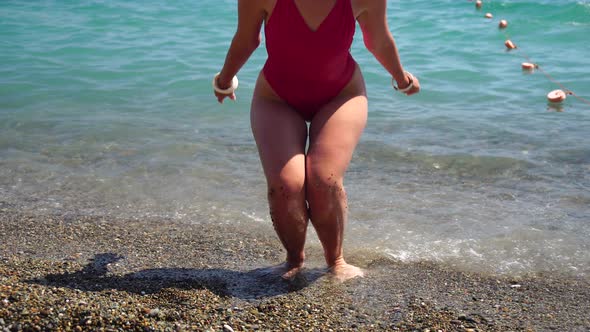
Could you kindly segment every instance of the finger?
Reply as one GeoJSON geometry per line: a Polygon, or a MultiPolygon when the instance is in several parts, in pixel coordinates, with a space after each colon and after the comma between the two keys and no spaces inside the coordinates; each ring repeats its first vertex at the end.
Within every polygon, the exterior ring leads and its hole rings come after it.
{"type": "Polygon", "coordinates": [[[405,95],[408,95],[409,96],[414,94],[418,92],[419,90],[419,89],[415,87],[413,88],[405,93],[407,94],[405,95]]]}
{"type": "Polygon", "coordinates": [[[235,93],[231,93],[233,94],[229,95],[229,98],[234,101],[236,100],[236,96],[235,93]]]}
{"type": "Polygon", "coordinates": [[[410,94],[414,94],[419,92],[420,90],[420,86],[418,81],[416,79],[416,81],[412,89],[409,90],[410,94]]]}

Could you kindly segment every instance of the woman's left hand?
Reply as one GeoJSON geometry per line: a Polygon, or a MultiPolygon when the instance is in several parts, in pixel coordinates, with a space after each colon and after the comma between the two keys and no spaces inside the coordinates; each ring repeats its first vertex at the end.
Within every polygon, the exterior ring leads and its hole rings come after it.
{"type": "Polygon", "coordinates": [[[405,93],[405,94],[409,96],[410,95],[417,93],[420,91],[420,86],[418,78],[414,76],[413,79],[413,87],[405,93]]]}
{"type": "Polygon", "coordinates": [[[409,96],[410,95],[417,93],[420,91],[420,84],[418,78],[411,74],[407,72],[406,73],[404,77],[406,81],[401,84],[398,83],[398,90],[403,93],[409,96]],[[402,91],[408,88],[411,83],[412,87],[407,90],[408,91],[402,91]]]}

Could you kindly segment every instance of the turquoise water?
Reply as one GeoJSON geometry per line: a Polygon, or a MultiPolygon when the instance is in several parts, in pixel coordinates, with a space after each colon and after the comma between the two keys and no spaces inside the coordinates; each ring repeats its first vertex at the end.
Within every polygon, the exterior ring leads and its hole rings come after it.
{"type": "MultiPolygon", "coordinates": [[[[371,251],[405,261],[437,261],[470,270],[512,274],[547,271],[590,277],[590,105],[571,96],[561,105],[548,104],[544,95],[559,87],[540,72],[523,73],[519,67],[527,55],[548,74],[584,99],[590,99],[590,1],[488,1],[480,11],[470,1],[421,1],[389,2],[389,22],[406,68],[420,77],[423,92],[410,98],[393,92],[385,72],[364,48],[359,30],[351,51],[364,72],[370,99],[369,122],[347,175],[350,215],[346,249],[351,253],[371,251]],[[508,36],[520,47],[508,53],[503,45],[508,36]],[[504,32],[497,28],[498,19],[507,19],[510,25],[504,32]],[[494,14],[492,21],[483,17],[487,11],[494,14]]],[[[175,218],[197,223],[204,220],[238,223],[250,228],[268,224],[265,185],[249,126],[248,110],[255,79],[266,57],[263,44],[240,72],[239,100],[218,105],[211,91],[211,76],[220,69],[236,23],[236,1],[143,1],[139,3],[113,0],[105,1],[1,1],[0,10],[0,206],[37,213],[86,214],[133,218],[152,217],[175,218]]],[[[309,240],[317,251],[317,238],[309,240]]]]}

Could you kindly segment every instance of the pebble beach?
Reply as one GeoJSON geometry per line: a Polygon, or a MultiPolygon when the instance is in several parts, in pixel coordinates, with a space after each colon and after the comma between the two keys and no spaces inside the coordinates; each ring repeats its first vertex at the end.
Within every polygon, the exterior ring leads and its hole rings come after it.
{"type": "Polygon", "coordinates": [[[236,29],[237,7],[234,1],[4,1],[0,2],[0,230],[0,331],[412,331],[427,332],[590,331],[590,108],[590,42],[590,0],[481,1],[388,1],[387,18],[406,69],[420,78],[422,92],[409,98],[391,89],[391,77],[365,47],[362,32],[358,28],[350,51],[364,73],[369,100],[369,120],[345,178],[350,210],[344,249],[347,261],[364,269],[367,276],[338,284],[326,272],[320,243],[310,227],[306,249],[306,267],[296,279],[287,282],[271,271],[286,255],[273,229],[266,198],[267,187],[250,126],[249,110],[256,79],[267,58],[265,39],[239,72],[240,86],[236,101],[217,104],[210,82],[220,68],[236,29]],[[576,93],[559,103],[547,102],[547,93],[558,88],[576,93]],[[533,70],[522,70],[523,61],[534,63],[533,70]],[[518,48],[506,49],[508,36],[518,48]],[[499,30],[500,19],[510,23],[499,30]]]}
{"type": "Polygon", "coordinates": [[[25,214],[3,207],[0,217],[0,329],[4,331],[387,331],[590,331],[590,286],[588,280],[556,275],[533,275],[514,278],[462,272],[447,266],[427,262],[405,263],[359,251],[348,253],[350,262],[366,269],[366,277],[339,283],[332,280],[322,266],[320,247],[308,247],[308,265],[300,277],[288,282],[269,272],[268,268],[281,262],[284,253],[271,228],[255,233],[230,224],[196,223],[143,219],[120,220],[112,217],[25,214]]]}

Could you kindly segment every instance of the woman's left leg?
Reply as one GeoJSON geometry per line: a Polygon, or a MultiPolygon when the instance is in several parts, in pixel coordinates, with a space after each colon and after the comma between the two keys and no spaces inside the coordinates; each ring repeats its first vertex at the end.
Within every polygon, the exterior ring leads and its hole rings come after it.
{"type": "Polygon", "coordinates": [[[324,106],[320,112],[316,114],[311,124],[309,137],[310,143],[306,159],[306,195],[310,210],[310,219],[323,246],[326,262],[334,276],[341,281],[363,275],[362,270],[346,263],[343,256],[342,244],[344,235],[344,226],[347,220],[347,199],[343,184],[343,178],[357,144],[367,121],[368,105],[366,97],[363,90],[361,94],[340,96],[330,103],[324,106]]]}

